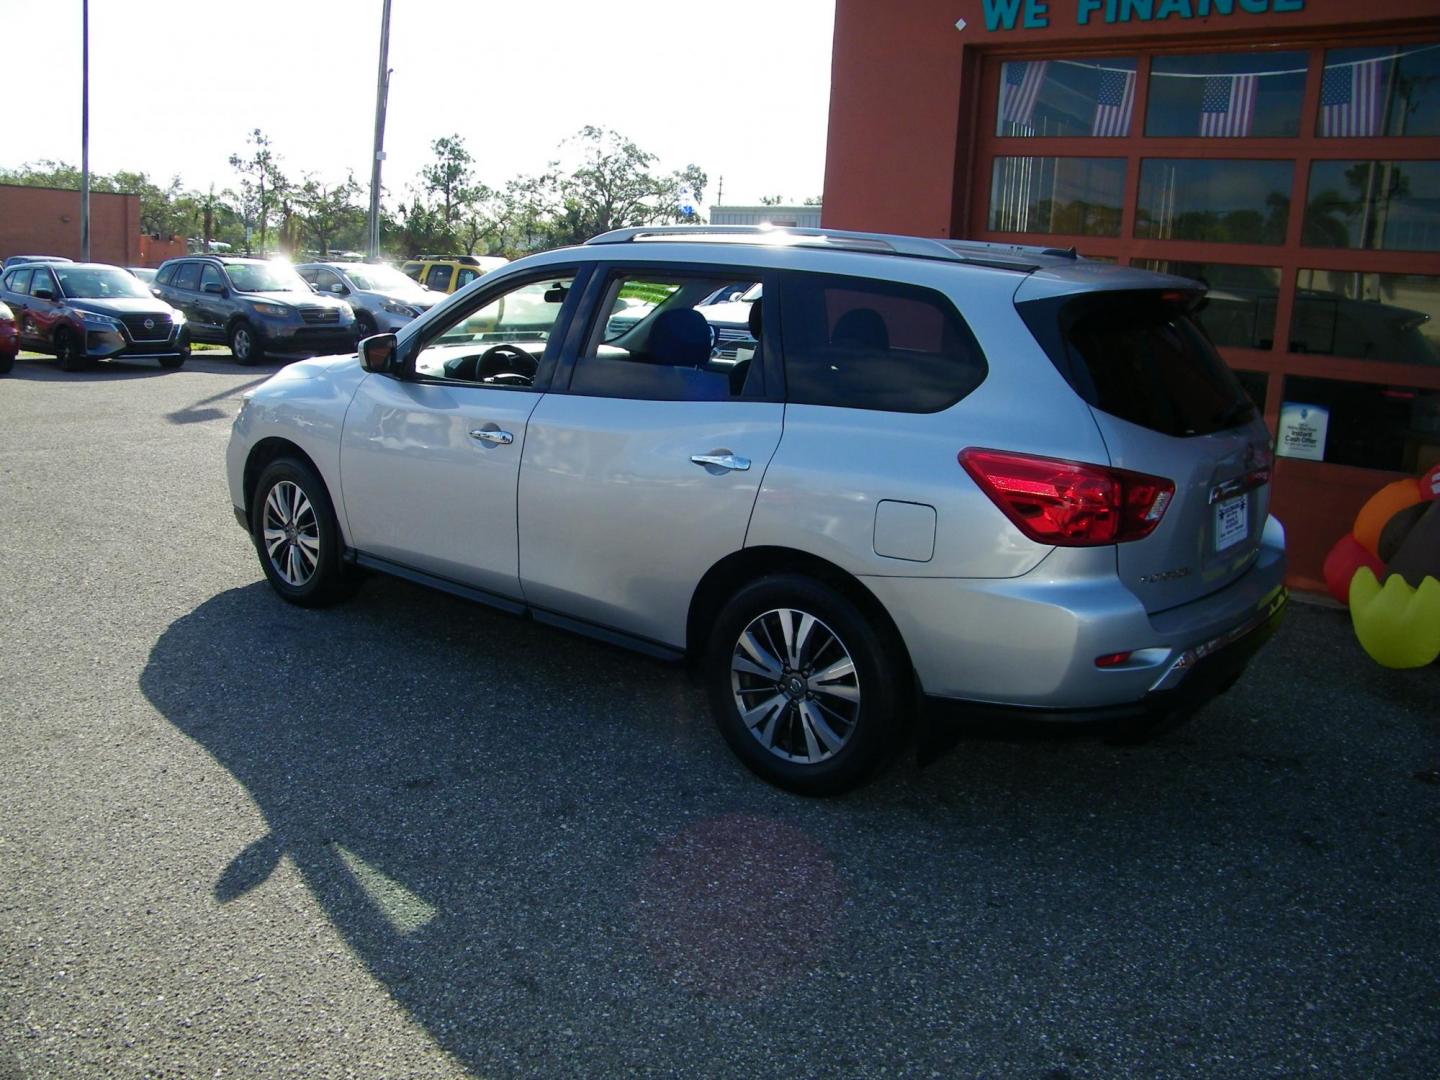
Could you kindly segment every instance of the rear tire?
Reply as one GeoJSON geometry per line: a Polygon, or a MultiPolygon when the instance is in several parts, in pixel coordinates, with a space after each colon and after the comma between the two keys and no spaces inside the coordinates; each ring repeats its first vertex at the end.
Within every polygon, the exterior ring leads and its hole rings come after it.
{"type": "Polygon", "coordinates": [[[77,372],[83,370],[86,365],[86,357],[81,347],[76,343],[74,334],[67,327],[61,327],[56,330],[53,343],[56,357],[60,367],[67,372],[77,372]]]}
{"type": "Polygon", "coordinates": [[[10,353],[5,354],[0,354],[0,375],[7,374],[12,371],[16,358],[16,354],[10,353]]]}
{"type": "Polygon", "coordinates": [[[251,533],[266,578],[278,594],[288,602],[305,607],[324,606],[345,599],[353,591],[354,581],[343,561],[343,547],[334,509],[323,481],[306,462],[284,456],[270,463],[260,475],[252,495],[250,511],[251,533]]]}
{"type": "Polygon", "coordinates": [[[727,743],[746,766],[772,784],[802,795],[841,794],[864,781],[888,760],[901,731],[909,675],[900,649],[847,596],[813,579],[792,573],[763,577],[740,590],[724,607],[715,622],[703,674],[718,726],[727,743]]]}
{"type": "Polygon", "coordinates": [[[257,363],[263,356],[263,349],[253,328],[246,320],[239,320],[229,330],[229,343],[232,354],[237,363],[248,366],[257,363]]]}

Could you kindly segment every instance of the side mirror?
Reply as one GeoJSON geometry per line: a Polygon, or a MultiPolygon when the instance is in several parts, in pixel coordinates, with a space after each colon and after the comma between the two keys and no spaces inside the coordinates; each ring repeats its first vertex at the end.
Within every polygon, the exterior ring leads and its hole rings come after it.
{"type": "Polygon", "coordinates": [[[389,371],[393,361],[397,343],[396,334],[377,335],[363,339],[358,347],[362,365],[367,372],[382,373],[389,371]]]}
{"type": "Polygon", "coordinates": [[[228,295],[228,291],[223,284],[216,282],[208,282],[203,285],[202,290],[204,293],[219,295],[223,297],[228,295]]]}
{"type": "Polygon", "coordinates": [[[330,291],[334,294],[340,296],[349,295],[350,290],[346,286],[341,283],[336,283],[330,286],[330,291]]]}
{"type": "Polygon", "coordinates": [[[31,294],[36,300],[51,301],[55,301],[55,295],[53,291],[49,289],[38,289],[31,294]]]}

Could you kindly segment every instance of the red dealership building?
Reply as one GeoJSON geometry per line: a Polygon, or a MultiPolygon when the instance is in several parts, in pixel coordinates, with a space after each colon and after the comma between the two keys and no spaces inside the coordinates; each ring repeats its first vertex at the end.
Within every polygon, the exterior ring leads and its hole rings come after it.
{"type": "Polygon", "coordinates": [[[1392,478],[1416,474],[1440,459],[1440,1],[1390,0],[1372,6],[1333,0],[837,0],[824,216],[825,226],[1064,247],[1090,257],[1159,269],[1205,281],[1210,291],[1200,318],[1276,434],[1277,460],[1273,511],[1287,526],[1295,586],[1321,589],[1321,562],[1369,495],[1392,478]]]}

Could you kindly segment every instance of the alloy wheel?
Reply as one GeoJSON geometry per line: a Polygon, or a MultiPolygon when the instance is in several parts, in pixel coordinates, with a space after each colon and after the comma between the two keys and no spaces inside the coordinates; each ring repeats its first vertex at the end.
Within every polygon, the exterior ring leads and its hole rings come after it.
{"type": "Polygon", "coordinates": [[[739,716],[753,737],[770,753],[792,763],[811,765],[828,760],[841,751],[856,729],[861,709],[861,691],[855,663],[843,641],[828,625],[805,611],[780,607],[757,616],[743,629],[734,648],[730,665],[732,694],[739,716]]]}
{"type": "Polygon", "coordinates": [[[271,488],[265,500],[262,525],[263,540],[268,559],[276,573],[286,584],[297,588],[305,585],[314,574],[319,563],[320,541],[318,522],[313,506],[303,490],[292,481],[282,480],[271,488]]]}

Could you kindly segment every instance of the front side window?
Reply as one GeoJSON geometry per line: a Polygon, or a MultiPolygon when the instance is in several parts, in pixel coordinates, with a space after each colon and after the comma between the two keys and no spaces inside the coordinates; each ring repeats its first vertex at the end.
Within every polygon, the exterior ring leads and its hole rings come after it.
{"type": "Polygon", "coordinates": [[[199,287],[204,290],[206,286],[213,284],[223,286],[224,281],[218,269],[214,266],[210,264],[204,264],[199,287]]]}
{"type": "Polygon", "coordinates": [[[564,304],[572,292],[573,274],[563,271],[559,276],[551,276],[524,283],[488,300],[481,308],[462,311],[455,321],[441,327],[416,356],[415,373],[422,378],[478,384],[500,388],[528,388],[532,385],[564,304]]]}
{"type": "Polygon", "coordinates": [[[759,361],[763,331],[763,291],[755,288],[743,295],[754,298],[716,305],[708,302],[738,276],[725,271],[698,273],[659,270],[617,271],[609,277],[584,353],[577,362],[570,386],[572,393],[595,396],[663,400],[719,401],[763,394],[763,375],[759,361]]]}
{"type": "Polygon", "coordinates": [[[48,291],[53,298],[57,298],[61,295],[57,289],[53,277],[48,269],[36,268],[33,272],[33,278],[31,283],[30,294],[35,297],[40,291],[48,291]]]}
{"type": "Polygon", "coordinates": [[[344,287],[338,275],[331,271],[323,268],[313,268],[306,276],[311,283],[317,286],[321,292],[332,293],[338,292],[336,286],[344,287]]]}
{"type": "Polygon", "coordinates": [[[175,276],[175,288],[193,291],[198,290],[201,271],[201,264],[194,262],[189,262],[181,265],[175,276]]]}
{"type": "Polygon", "coordinates": [[[950,301],[941,294],[919,286],[818,274],[789,274],[782,279],[781,338],[788,400],[793,403],[927,414],[948,408],[980,386],[989,370],[977,341],[950,301]]]}

